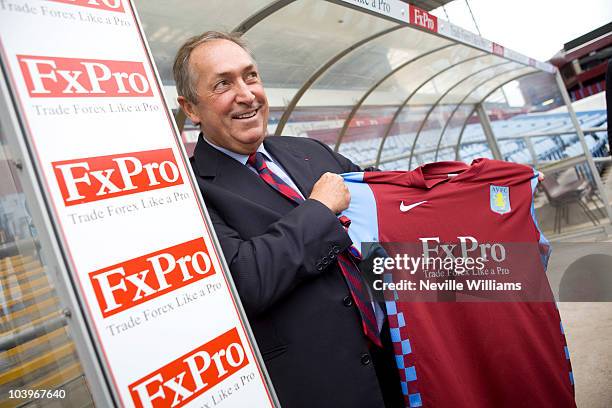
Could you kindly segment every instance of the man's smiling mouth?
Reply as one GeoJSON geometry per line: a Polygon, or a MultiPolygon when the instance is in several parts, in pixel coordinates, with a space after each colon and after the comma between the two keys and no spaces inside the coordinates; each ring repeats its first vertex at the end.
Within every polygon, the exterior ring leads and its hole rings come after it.
{"type": "Polygon", "coordinates": [[[232,118],[241,120],[242,119],[248,119],[254,117],[258,112],[260,108],[259,108],[240,114],[236,115],[232,115],[232,118]]]}

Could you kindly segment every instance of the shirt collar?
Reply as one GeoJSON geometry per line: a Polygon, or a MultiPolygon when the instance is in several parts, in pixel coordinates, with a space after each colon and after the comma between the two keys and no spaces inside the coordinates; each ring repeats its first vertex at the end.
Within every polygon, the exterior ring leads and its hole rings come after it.
{"type": "MultiPolygon", "coordinates": [[[[203,138],[210,146],[223,153],[234,159],[244,165],[246,166],[249,155],[240,154],[229,150],[223,147],[218,146],[209,141],[204,135],[203,138]]],[[[257,151],[263,154],[267,160],[272,160],[270,154],[266,150],[262,142],[258,148],[257,151]]]]}
{"type": "Polygon", "coordinates": [[[440,183],[445,182],[451,179],[450,174],[459,174],[464,175],[467,170],[470,170],[470,166],[462,162],[439,162],[426,164],[421,166],[409,173],[411,180],[411,185],[422,188],[430,189],[440,183]]]}

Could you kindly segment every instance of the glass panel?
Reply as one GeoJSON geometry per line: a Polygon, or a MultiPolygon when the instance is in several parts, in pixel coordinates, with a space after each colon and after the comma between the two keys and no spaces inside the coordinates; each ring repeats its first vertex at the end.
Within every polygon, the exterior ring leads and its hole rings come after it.
{"type": "Polygon", "coordinates": [[[481,158],[486,158],[493,159],[493,155],[487,143],[467,143],[462,145],[460,151],[460,160],[467,163],[471,163],[474,159],[481,158]]]}
{"type": "Polygon", "coordinates": [[[358,115],[354,116],[350,124],[351,134],[340,146],[339,152],[344,155],[361,164],[366,165],[373,165],[380,145],[380,136],[388,126],[397,108],[388,106],[386,107],[368,107],[359,110],[358,115]]]}
{"type": "Polygon", "coordinates": [[[452,147],[448,148],[443,148],[436,151],[436,155],[433,160],[434,162],[439,161],[454,161],[455,159],[455,149],[452,147]]]}
{"type": "MultiPolygon", "coordinates": [[[[562,100],[553,75],[536,73],[513,81],[505,85],[498,91],[494,93],[485,101],[484,106],[490,119],[494,133],[499,145],[504,159],[521,163],[536,164],[541,161],[555,161],[582,151],[569,116],[565,113],[559,112],[558,108],[562,100]],[[540,134],[534,138],[528,136],[540,134]]],[[[528,68],[522,71],[528,73],[530,69],[528,68]]],[[[590,115],[584,119],[589,120],[590,115]]],[[[593,118],[598,117],[594,113],[593,118]]]]}
{"type": "MultiPolygon", "coordinates": [[[[290,118],[287,131],[282,132],[291,135],[291,127],[305,127],[299,122],[303,112],[312,110],[304,106],[319,105],[323,99],[326,105],[337,104],[345,106],[330,108],[338,114],[327,125],[324,135],[314,131],[308,135],[333,145],[351,109],[351,105],[357,103],[371,87],[394,69],[415,59],[419,56],[438,48],[449,45],[450,41],[407,27],[405,27],[375,39],[357,48],[340,60],[305,93],[298,106],[290,118]],[[334,99],[328,97],[329,90],[333,91],[334,99]]],[[[357,127],[354,137],[361,140],[369,133],[374,137],[381,134],[394,112],[385,107],[374,112],[370,110],[361,112],[351,121],[351,125],[357,127]]],[[[341,151],[355,160],[361,161],[361,147],[358,142],[356,146],[351,146],[341,151]]],[[[306,125],[320,128],[325,126],[321,123],[306,125]]]]}
{"type": "MultiPolygon", "coordinates": [[[[461,142],[461,144],[471,144],[483,142],[486,142],[486,137],[477,113],[473,111],[463,130],[463,133],[459,132],[458,138],[461,142]]],[[[464,150],[460,149],[460,156],[462,158],[461,152],[464,150]]]]}
{"type": "Polygon", "coordinates": [[[400,159],[382,163],[378,166],[380,170],[387,171],[403,171],[407,170],[407,168],[408,160],[405,158],[401,158],[403,159],[400,159]]]}
{"type": "MultiPolygon", "coordinates": [[[[339,52],[362,39],[389,28],[397,24],[374,16],[342,6],[316,0],[300,0],[282,8],[255,26],[245,34],[257,60],[267,92],[272,107],[284,106],[311,75],[322,65],[339,52]]],[[[332,92],[329,97],[334,97],[332,92]]]]}
{"type": "MultiPolygon", "coordinates": [[[[396,120],[393,124],[390,130],[390,135],[385,139],[383,149],[381,153],[381,162],[386,162],[392,160],[396,157],[408,157],[412,149],[416,132],[419,126],[429,109],[427,106],[415,106],[408,109],[403,109],[396,120]]],[[[405,171],[408,167],[408,160],[402,166],[405,171]]],[[[398,110],[395,107],[394,111],[398,110]]]]}
{"type": "Polygon", "coordinates": [[[416,130],[413,138],[418,137],[418,139],[416,139],[415,152],[426,153],[432,152],[434,156],[426,155],[425,162],[435,161],[435,152],[437,149],[440,132],[454,108],[454,105],[441,105],[431,111],[427,119],[422,119],[421,123],[425,120],[424,125],[418,134],[416,133],[419,129],[416,130]]]}
{"type": "Polygon", "coordinates": [[[549,239],[557,234],[564,234],[586,230],[599,227],[607,218],[603,208],[603,203],[598,193],[592,173],[584,161],[578,165],[561,167],[551,170],[543,169],[546,176],[539,186],[535,201],[535,206],[539,227],[549,239]],[[563,194],[558,193],[563,190],[563,194]]]}
{"type": "MultiPolygon", "coordinates": [[[[530,67],[524,67],[509,73],[500,75],[494,79],[488,82],[482,86],[475,89],[471,92],[465,102],[466,103],[480,103],[483,98],[487,97],[492,91],[508,82],[513,78],[517,78],[535,72],[535,69],[530,67]]],[[[498,98],[497,100],[502,100],[498,98]]],[[[503,92],[502,95],[503,98],[503,92]]]]}
{"type": "Polygon", "coordinates": [[[502,75],[516,71],[520,65],[518,63],[500,62],[498,61],[490,67],[470,75],[469,77],[458,78],[459,81],[447,90],[447,94],[439,100],[439,105],[435,107],[426,122],[420,135],[418,135],[417,145],[419,149],[434,147],[439,144],[444,143],[441,139],[442,132],[448,120],[458,107],[456,104],[462,101],[473,90],[484,86],[490,81],[502,75]]]}
{"type": "Polygon", "coordinates": [[[246,19],[268,4],[274,2],[270,0],[224,0],[222,8],[218,2],[193,0],[134,0],[147,40],[152,52],[159,73],[164,84],[174,84],[172,72],[172,65],[179,46],[189,37],[211,30],[231,31],[237,27],[246,19]]]}
{"type": "Polygon", "coordinates": [[[0,406],[5,407],[27,404],[27,406],[80,407],[94,406],[74,346],[61,317],[59,300],[52,284],[48,277],[47,263],[41,256],[36,227],[34,226],[23,190],[13,172],[3,130],[0,123],[0,212],[0,337],[4,344],[0,352],[0,406]],[[27,390],[57,390],[52,399],[28,397],[27,390]],[[23,331],[31,331],[31,335],[26,338],[23,331]]]}
{"type": "MultiPolygon", "coordinates": [[[[480,85],[475,87],[467,96],[464,102],[451,117],[446,129],[443,133],[443,138],[440,144],[443,146],[457,143],[460,136],[460,132],[465,116],[475,111],[475,106],[468,101],[473,101],[479,104],[483,98],[491,94],[491,92],[502,84],[512,79],[533,71],[531,67],[524,67],[513,70],[504,74],[499,74],[488,80],[480,85]]],[[[503,94],[499,93],[495,93],[495,100],[503,102],[503,94]]],[[[494,108],[493,113],[497,118],[504,113],[494,108]]],[[[484,133],[482,133],[482,140],[485,141],[484,133]]],[[[506,67],[506,64],[499,67],[502,68],[506,67]]]]}
{"type": "MultiPolygon", "coordinates": [[[[464,137],[466,136],[465,132],[471,124],[465,124],[466,120],[469,120],[468,115],[472,115],[475,110],[475,105],[461,105],[454,107],[454,111],[450,117],[445,119],[443,130],[443,139],[439,142],[441,147],[450,146],[455,146],[459,139],[460,133],[464,128],[465,123],[464,137]]],[[[484,133],[481,133],[482,138],[481,140],[485,141],[484,133]]],[[[474,137],[474,133],[470,133],[469,136],[474,137]]],[[[471,128],[468,131],[473,132],[471,128]]],[[[475,121],[478,122],[477,116],[475,121]]]]}
{"type": "MultiPolygon", "coordinates": [[[[583,149],[571,120],[563,103],[554,75],[539,72],[518,79],[507,84],[487,98],[484,106],[490,119],[502,156],[506,160],[535,166],[547,176],[541,183],[535,201],[536,211],[541,229],[549,236],[592,228],[605,217],[603,205],[596,188],[593,175],[584,160],[578,163],[564,161],[564,159],[584,155],[583,149]]],[[[606,112],[602,110],[593,110],[576,113],[583,128],[600,125],[606,121],[606,112]]],[[[607,155],[606,138],[595,133],[586,135],[587,146],[593,155],[607,155]]]]}
{"type": "MultiPolygon", "coordinates": [[[[469,80],[471,76],[480,71],[507,61],[493,55],[489,55],[471,60],[457,65],[451,69],[437,76],[420,89],[411,99],[409,105],[421,105],[426,104],[430,105],[437,102],[443,94],[459,83],[469,80]]],[[[467,88],[473,89],[473,85],[467,88]]]]}
{"type": "MultiPolygon", "coordinates": [[[[311,107],[296,109],[292,115],[290,120],[286,123],[282,133],[283,135],[313,138],[327,144],[333,149],[336,141],[336,132],[337,128],[342,126],[346,118],[348,111],[346,107],[330,107],[311,107]]],[[[268,128],[268,134],[274,134],[277,125],[283,112],[280,108],[271,110],[268,128]]]]}
{"type": "Polygon", "coordinates": [[[400,104],[423,83],[432,84],[428,92],[422,87],[419,93],[437,92],[438,97],[441,93],[438,88],[448,81],[452,81],[452,72],[455,76],[460,74],[462,66],[471,66],[472,63],[461,64],[461,62],[474,57],[485,55],[482,51],[463,46],[457,45],[429,55],[402,69],[382,83],[365,101],[364,105],[400,104]],[[448,68],[456,65],[440,75],[435,75],[448,68]]]}
{"type": "MultiPolygon", "coordinates": [[[[386,80],[364,101],[364,105],[359,109],[355,117],[366,116],[371,116],[370,112],[377,110],[385,115],[374,118],[385,125],[379,127],[376,131],[368,133],[368,138],[375,138],[377,141],[367,142],[379,147],[381,140],[389,125],[398,106],[406,101],[407,97],[419,89],[423,90],[426,86],[420,87],[425,83],[429,84],[431,79],[441,77],[450,78],[451,74],[458,66],[471,63],[462,61],[485,54],[483,52],[466,47],[457,45],[435,52],[404,67],[386,80]],[[391,108],[381,108],[390,105],[396,105],[391,108]],[[436,75],[446,69],[442,74],[436,75]]],[[[411,106],[410,109],[404,109],[393,125],[388,136],[402,136],[395,141],[390,141],[392,146],[398,146],[401,151],[410,150],[409,146],[411,146],[410,133],[415,132],[427,109],[420,107],[411,106]]],[[[363,140],[363,132],[357,121],[352,120],[341,144],[350,143],[355,139],[363,140]]],[[[369,163],[375,161],[378,149],[371,149],[363,154],[363,160],[369,163]]],[[[385,158],[389,159],[388,155],[395,155],[396,151],[387,152],[385,148],[385,158]]],[[[437,85],[442,85],[445,80],[440,80],[437,85]]],[[[351,148],[341,146],[341,151],[351,148]]]]}
{"type": "MultiPolygon", "coordinates": [[[[411,100],[403,110],[410,110],[415,108],[416,102],[413,106],[412,100],[419,97],[419,93],[427,98],[436,98],[434,102],[444,102],[455,97],[449,93],[461,87],[466,93],[482,81],[495,75],[501,66],[489,68],[490,64],[500,64],[501,58],[494,56],[485,56],[459,65],[443,73],[427,83],[411,100]],[[464,65],[472,65],[475,72],[485,70],[478,74],[470,74],[464,65]],[[462,72],[464,76],[456,76],[456,71],[462,72]],[[426,89],[429,91],[421,92],[426,89]]],[[[441,130],[454,109],[454,105],[439,106],[429,113],[430,108],[423,109],[424,113],[417,122],[409,122],[407,126],[402,123],[402,116],[398,117],[399,124],[396,128],[401,134],[410,139],[414,143],[415,136],[419,138],[415,147],[416,151],[435,149],[438,143],[441,130]],[[422,126],[421,135],[416,134],[422,126]],[[428,122],[423,124],[424,119],[428,122]],[[407,127],[414,130],[410,131],[407,127]]],[[[387,158],[386,148],[383,157],[387,158]]],[[[427,103],[417,105],[428,105],[427,103]]],[[[425,102],[424,97],[421,102],[425,102]]]]}
{"type": "Polygon", "coordinates": [[[353,104],[361,98],[365,91],[391,71],[415,58],[432,50],[448,45],[450,41],[408,27],[404,27],[373,40],[357,48],[342,58],[321,77],[315,82],[311,88],[304,96],[305,104],[309,101],[321,101],[316,95],[318,90],[327,89],[347,91],[358,91],[341,95],[346,97],[344,105],[353,104]]]}
{"type": "MultiPolygon", "coordinates": [[[[362,113],[358,111],[355,116],[356,120],[351,122],[348,130],[343,138],[343,143],[351,143],[353,127],[360,127],[361,122],[358,117],[372,118],[372,115],[367,106],[362,106],[360,109],[365,111],[362,113]]],[[[377,101],[368,97],[364,102],[364,105],[372,104],[377,105],[387,105],[391,99],[397,100],[397,103],[401,103],[401,98],[397,98],[397,94],[393,92],[381,92],[377,101]]],[[[381,109],[384,113],[384,117],[374,117],[373,120],[379,124],[383,124],[374,132],[372,137],[381,137],[385,128],[384,124],[390,122],[394,109],[385,108],[381,109]]],[[[429,67],[440,59],[443,51],[441,50],[412,62],[402,69],[406,69],[414,64],[425,67],[429,67]]],[[[344,123],[329,128],[329,138],[333,138],[337,139],[344,124],[344,123]]],[[[344,106],[341,117],[346,118],[352,110],[353,106],[344,106]]],[[[351,98],[359,97],[359,99],[363,98],[366,92],[353,92],[351,98]]],[[[363,131],[362,129],[354,129],[355,137],[359,138],[363,131]]],[[[388,73],[381,74],[381,77],[370,85],[373,86],[388,73]]],[[[349,152],[354,148],[348,147],[349,152]]],[[[372,94],[377,94],[375,89],[372,94]]],[[[350,103],[356,103],[352,99],[350,103]]],[[[291,120],[296,120],[292,116],[291,120]]],[[[423,71],[417,70],[418,73],[423,71]]]]}
{"type": "Polygon", "coordinates": [[[495,83],[498,78],[503,75],[508,75],[512,72],[516,73],[519,70],[524,66],[521,64],[497,59],[497,61],[492,63],[490,67],[463,80],[455,87],[441,100],[440,104],[456,104],[462,102],[473,93],[477,93],[475,90],[490,89],[491,83],[495,83]]]}

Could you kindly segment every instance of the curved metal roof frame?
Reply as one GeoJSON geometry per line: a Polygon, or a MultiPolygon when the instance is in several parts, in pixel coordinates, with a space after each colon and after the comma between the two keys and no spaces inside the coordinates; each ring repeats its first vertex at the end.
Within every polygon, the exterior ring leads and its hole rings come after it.
{"type": "Polygon", "coordinates": [[[463,82],[472,77],[486,71],[501,65],[511,64],[511,61],[507,61],[498,64],[492,65],[476,71],[462,78],[445,92],[436,100],[427,113],[424,119],[423,119],[414,139],[409,159],[408,168],[410,168],[412,163],[413,155],[414,150],[421,133],[429,117],[433,111],[444,98],[446,96],[455,88],[462,84],[463,82]]]}
{"type": "Polygon", "coordinates": [[[314,83],[320,77],[339,60],[354,50],[367,43],[392,32],[406,27],[398,25],[374,34],[364,39],[363,39],[338,53],[325,63],[313,74],[308,78],[304,84],[293,97],[287,106],[280,119],[275,132],[276,136],[280,135],[288,119],[301,98],[314,83]]]}
{"type": "Polygon", "coordinates": [[[480,58],[487,57],[487,54],[481,54],[460,61],[445,68],[437,72],[433,75],[429,77],[410,93],[398,107],[386,128],[381,139],[375,162],[375,167],[379,163],[384,145],[393,125],[404,108],[412,98],[421,89],[440,75],[462,64],[467,63],[480,58]]]}
{"type": "Polygon", "coordinates": [[[411,64],[427,56],[451,47],[457,46],[459,44],[448,44],[429,51],[407,61],[401,64],[378,80],[377,82],[370,87],[353,107],[351,111],[345,120],[333,150],[337,152],[344,136],[348,129],[350,122],[363,104],[367,99],[379,86],[396,73],[411,64]]]}
{"type": "MultiPolygon", "coordinates": [[[[401,0],[385,0],[384,7],[376,7],[358,0],[258,0],[239,9],[228,21],[234,32],[248,33],[265,57],[261,70],[278,79],[271,88],[275,91],[274,107],[285,106],[277,126],[275,134],[280,134],[294,113],[301,107],[317,106],[318,100],[325,100],[330,107],[346,109],[348,113],[336,138],[334,149],[338,151],[355,117],[373,95],[376,106],[396,106],[397,88],[385,81],[398,74],[398,81],[413,69],[419,69],[417,64],[425,57],[439,52],[440,56],[427,65],[428,70],[437,71],[434,75],[418,86],[417,91],[433,78],[457,65],[473,60],[462,55],[463,61],[456,61],[465,48],[481,53],[478,57],[492,55],[546,72],[555,73],[554,67],[528,58],[436,17],[401,0]],[[361,76],[354,84],[333,86],[335,78],[343,74],[361,76]],[[308,58],[308,69],[293,72],[291,64],[300,65],[299,57],[308,58]],[[402,43],[401,37],[391,34],[405,28],[413,29],[405,34],[415,41],[402,43]],[[284,60],[284,55],[290,55],[299,36],[306,36],[293,55],[293,59],[284,60]],[[275,35],[286,26],[288,35],[275,35]],[[363,48],[371,44],[372,60],[366,58],[371,48],[363,48]],[[342,26],[334,26],[343,19],[349,23],[342,26]],[[325,36],[337,32],[341,39],[325,36]],[[259,25],[265,30],[251,30],[259,25]],[[292,31],[296,21],[301,23],[292,31]],[[311,89],[313,93],[303,98],[311,89]],[[328,101],[326,95],[333,96],[328,101]],[[289,69],[283,70],[285,64],[289,69]]],[[[196,0],[176,0],[176,7],[162,0],[134,0],[139,3],[138,7],[151,47],[162,59],[156,62],[160,66],[168,65],[169,57],[177,42],[200,29],[212,29],[223,27],[224,21],[215,1],[203,5],[196,0]],[[176,9],[179,15],[177,20],[161,16],[161,10],[176,9]]],[[[440,150],[446,132],[457,111],[480,85],[453,93],[461,99],[444,125],[437,144],[440,150]]],[[[415,92],[396,111],[382,136],[376,155],[376,163],[382,162],[384,147],[390,132],[415,92]]],[[[421,95],[431,107],[421,122],[411,150],[415,152],[416,144],[428,119],[450,90],[431,103],[437,93],[421,95]]],[[[450,88],[455,90],[462,82],[487,69],[475,71],[481,67],[476,65],[471,69],[458,70],[457,74],[463,77],[450,88]]],[[[227,0],[231,7],[238,7],[241,3],[237,0],[227,0]]],[[[159,70],[167,75],[171,70],[159,70]]],[[[172,78],[162,78],[171,84],[172,78]]],[[[458,143],[462,140],[464,125],[458,143]]]]}
{"type": "MultiPolygon", "coordinates": [[[[456,112],[463,103],[474,91],[488,82],[498,77],[496,76],[490,78],[486,78],[485,80],[480,82],[476,85],[475,85],[473,89],[463,97],[461,101],[457,103],[455,107],[449,116],[444,126],[441,131],[436,150],[434,161],[437,161],[439,149],[445,132],[452,118],[456,112]]],[[[508,73],[522,69],[523,67],[513,68],[505,72],[496,75],[504,75],[508,73]]],[[[499,65],[504,65],[503,63],[499,65]]]]}
{"type": "Polygon", "coordinates": [[[240,23],[237,27],[232,30],[232,32],[237,33],[244,34],[254,26],[280,9],[298,0],[275,0],[273,2],[249,17],[240,23]]]}
{"type": "MultiPolygon", "coordinates": [[[[499,86],[489,92],[483,97],[481,98],[479,102],[474,105],[470,113],[466,117],[466,119],[463,124],[460,132],[456,146],[460,146],[462,138],[468,123],[469,119],[475,112],[478,106],[482,104],[488,98],[499,89],[505,85],[511,82],[527,76],[532,75],[539,73],[539,71],[534,71],[536,72],[531,72],[520,74],[516,76],[511,78],[503,83],[499,86]]],[[[457,150],[456,155],[456,160],[460,160],[459,154],[459,150],[457,150]]]]}
{"type": "MultiPolygon", "coordinates": [[[[481,104],[495,92],[507,84],[515,80],[531,75],[539,73],[539,70],[526,73],[522,73],[512,77],[500,84],[490,91],[475,104],[463,123],[458,141],[456,144],[448,144],[434,148],[430,148],[413,152],[414,154],[421,153],[426,153],[434,151],[443,150],[449,148],[454,148],[456,152],[456,160],[460,160],[459,153],[459,147],[461,143],[462,136],[470,118],[476,110],[477,106],[481,104]]],[[[382,159],[374,164],[376,166],[385,163],[387,163],[411,157],[411,153],[394,156],[384,159],[382,159]]],[[[485,83],[498,78],[494,77],[492,78],[488,78],[481,86],[485,83]]],[[[501,75],[504,75],[514,71],[513,69],[501,75]]],[[[521,70],[526,67],[520,67],[515,70],[521,70]]],[[[478,143],[487,142],[484,140],[478,143]]],[[[476,90],[476,87],[472,92],[476,90]]]]}
{"type": "MultiPolygon", "coordinates": [[[[338,52],[324,63],[308,78],[304,81],[303,85],[299,88],[285,108],[275,131],[275,135],[280,135],[291,115],[299,103],[302,97],[320,77],[326,73],[334,64],[356,49],[374,40],[399,29],[410,27],[414,28],[414,24],[408,24],[404,21],[397,25],[381,31],[360,40],[338,52]]],[[[370,88],[366,92],[353,107],[345,120],[334,147],[334,151],[338,150],[353,118],[370,94],[389,77],[410,64],[434,52],[456,45],[460,45],[461,41],[454,44],[448,44],[422,54],[403,63],[385,75],[370,88]]],[[[296,1],[297,0],[276,0],[253,15],[237,26],[234,31],[244,33],[280,9],[296,1]]],[[[400,107],[387,127],[381,141],[376,157],[376,163],[379,163],[386,139],[394,123],[402,110],[416,91],[410,96],[400,107]]],[[[434,103],[422,122],[411,150],[414,151],[416,143],[425,124],[431,113],[437,106],[446,94],[444,94],[434,103]]],[[[468,75],[451,88],[452,90],[463,81],[487,69],[483,69],[468,75]]],[[[452,113],[451,118],[458,108],[476,88],[476,85],[463,99],[452,113]]],[[[446,124],[439,139],[439,146],[447,126],[446,124]]],[[[438,72],[438,74],[447,71],[449,67],[438,72]]],[[[342,2],[332,0],[331,3],[337,4],[342,2]]],[[[441,36],[449,41],[453,38],[441,36]]],[[[427,83],[426,80],[417,90],[427,83]]],[[[380,17],[389,19],[389,15],[380,17]]],[[[492,52],[484,55],[496,55],[492,52]]],[[[431,34],[440,36],[437,32],[431,34]]],[[[354,6],[346,5],[350,7],[355,8],[354,6]]]]}

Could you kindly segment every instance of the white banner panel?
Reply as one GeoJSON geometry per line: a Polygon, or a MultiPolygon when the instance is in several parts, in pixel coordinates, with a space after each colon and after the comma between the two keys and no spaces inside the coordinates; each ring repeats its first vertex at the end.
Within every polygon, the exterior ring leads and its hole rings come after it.
{"type": "Polygon", "coordinates": [[[383,15],[402,22],[408,22],[408,11],[409,5],[399,0],[340,0],[342,2],[379,15],[383,15]]]}
{"type": "Polygon", "coordinates": [[[472,32],[440,18],[418,7],[399,0],[329,0],[335,2],[340,2],[364,10],[364,11],[386,16],[403,23],[407,23],[438,34],[442,36],[483,50],[524,64],[534,66],[539,69],[550,73],[554,73],[555,69],[553,65],[539,61],[531,63],[532,59],[521,54],[515,51],[506,49],[502,46],[484,38],[472,32]]]}
{"type": "Polygon", "coordinates": [[[82,305],[95,336],[114,390],[124,407],[272,407],[274,399],[231,291],[231,285],[223,269],[194,186],[155,73],[130,2],[125,0],[0,0],[0,49],[2,61],[43,186],[82,305]]]}
{"type": "Polygon", "coordinates": [[[492,42],[475,34],[470,31],[442,19],[438,19],[438,32],[447,37],[475,47],[490,53],[492,50],[492,42]]]}

